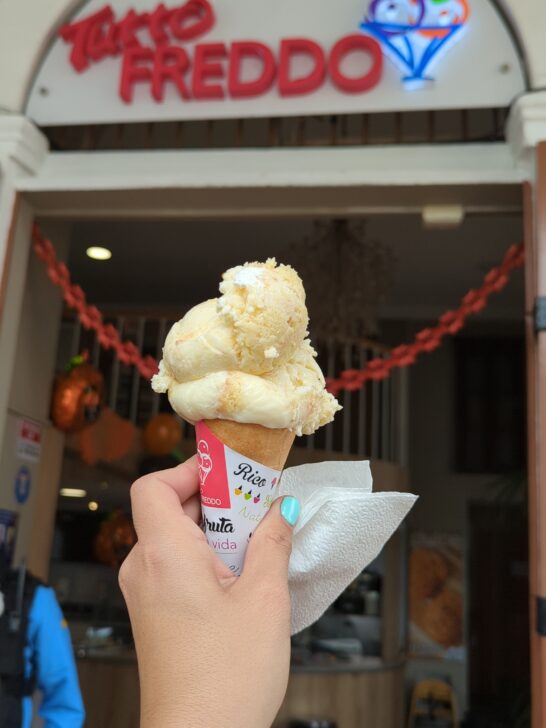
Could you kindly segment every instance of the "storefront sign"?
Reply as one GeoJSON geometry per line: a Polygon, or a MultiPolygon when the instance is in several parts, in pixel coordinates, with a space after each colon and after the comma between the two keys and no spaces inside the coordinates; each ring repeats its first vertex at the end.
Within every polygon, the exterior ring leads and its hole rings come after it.
{"type": "Polygon", "coordinates": [[[18,458],[32,462],[39,462],[41,451],[41,427],[37,424],[31,421],[24,419],[19,419],[17,426],[16,452],[18,458]]]}
{"type": "Polygon", "coordinates": [[[521,68],[507,30],[487,0],[339,0],[335,3],[317,3],[312,0],[229,0],[188,0],[178,5],[153,4],[153,0],[118,0],[106,6],[103,0],[89,0],[76,16],[62,26],[32,88],[27,111],[38,123],[76,123],[139,120],[221,118],[344,113],[371,111],[505,105],[524,88],[521,68]]]}

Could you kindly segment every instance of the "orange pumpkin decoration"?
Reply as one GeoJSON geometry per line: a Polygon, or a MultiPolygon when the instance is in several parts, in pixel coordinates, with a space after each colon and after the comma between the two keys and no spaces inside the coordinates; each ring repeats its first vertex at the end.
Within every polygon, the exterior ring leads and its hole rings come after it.
{"type": "Polygon", "coordinates": [[[78,356],[71,360],[67,372],[57,377],[54,387],[51,414],[52,421],[57,428],[65,432],[77,432],[96,421],[100,412],[104,399],[104,380],[102,374],[94,367],[87,363],[84,356],[78,356]]]}
{"type": "Polygon", "coordinates": [[[95,539],[95,555],[98,560],[113,567],[119,567],[127,555],[136,542],[136,535],[132,524],[129,518],[119,509],[111,514],[108,518],[101,523],[99,531],[95,539]]]}
{"type": "Polygon", "coordinates": [[[84,463],[93,465],[99,461],[113,462],[126,456],[133,446],[136,440],[137,428],[129,421],[122,418],[106,406],[104,407],[96,421],[78,434],[77,439],[79,446],[80,456],[84,463]]]}
{"type": "Polygon", "coordinates": [[[174,450],[180,445],[182,438],[182,429],[180,424],[173,415],[166,413],[157,415],[148,421],[144,429],[143,436],[143,443],[146,450],[152,455],[161,456],[170,454],[174,450]]]}

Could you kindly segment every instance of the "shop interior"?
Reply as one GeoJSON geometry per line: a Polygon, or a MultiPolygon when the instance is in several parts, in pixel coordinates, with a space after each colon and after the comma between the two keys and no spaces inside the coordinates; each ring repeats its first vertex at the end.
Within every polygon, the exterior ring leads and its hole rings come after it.
{"type": "MultiPolygon", "coordinates": [[[[516,270],[507,286],[452,339],[385,381],[368,383],[360,392],[339,394],[344,410],[319,436],[298,439],[287,465],[326,459],[371,458],[375,490],[408,490],[421,496],[405,524],[316,624],[293,638],[292,671],[287,697],[276,724],[281,727],[296,719],[322,718],[341,728],[402,726],[410,712],[426,712],[414,725],[452,725],[450,711],[466,726],[516,726],[528,708],[526,499],[524,418],[523,275],[516,270]],[[432,677],[450,686],[441,718],[435,717],[436,706],[415,698],[415,686],[432,677]]],[[[233,219],[88,219],[38,222],[63,253],[71,276],[110,323],[145,354],[158,358],[167,327],[197,302],[216,295],[220,274],[232,265],[273,256],[297,267],[307,288],[312,338],[327,377],[383,356],[456,305],[522,236],[521,211],[514,193],[513,203],[480,212],[449,208],[431,221],[425,214],[264,217],[233,219]],[[109,260],[95,260],[86,252],[95,245],[111,251],[109,260]]],[[[54,528],[47,557],[49,576],[70,624],[90,726],[129,728],[138,725],[138,681],[129,621],[117,583],[117,569],[134,540],[130,517],[129,485],[141,474],[175,464],[195,452],[192,427],[173,418],[165,396],[155,395],[134,367],[121,364],[60,300],[40,261],[31,255],[26,285],[56,300],[58,316],[48,344],[56,377],[37,382],[43,397],[54,397],[67,382],[66,364],[85,351],[88,365],[103,374],[105,394],[100,415],[88,428],[66,434],[57,445],[54,528]],[[181,432],[181,439],[165,453],[165,431],[151,426],[160,414],[168,431],[181,432]]],[[[25,336],[37,336],[36,316],[24,317],[20,335],[21,362],[25,336]]]]}

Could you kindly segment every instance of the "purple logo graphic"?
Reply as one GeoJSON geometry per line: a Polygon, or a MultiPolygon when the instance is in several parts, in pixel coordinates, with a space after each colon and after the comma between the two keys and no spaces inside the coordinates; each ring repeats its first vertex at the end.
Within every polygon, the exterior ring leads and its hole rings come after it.
{"type": "Polygon", "coordinates": [[[460,34],[466,24],[470,14],[468,0],[372,0],[365,20],[361,24],[359,28],[374,37],[381,45],[384,52],[403,71],[403,82],[417,84],[434,79],[426,73],[433,61],[437,59],[441,51],[445,51],[460,34]]]}

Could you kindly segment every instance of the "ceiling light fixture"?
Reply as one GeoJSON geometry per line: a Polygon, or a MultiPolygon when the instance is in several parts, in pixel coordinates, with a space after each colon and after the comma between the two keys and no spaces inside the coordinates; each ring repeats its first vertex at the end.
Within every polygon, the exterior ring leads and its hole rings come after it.
{"type": "Polygon", "coordinates": [[[87,491],[83,489],[73,488],[60,488],[60,495],[64,497],[83,498],[87,495],[87,491]]]}
{"type": "Polygon", "coordinates": [[[433,229],[444,229],[455,228],[461,225],[465,217],[465,208],[461,205],[454,204],[450,205],[425,205],[422,209],[422,220],[424,228],[433,229]]]}
{"type": "Polygon", "coordinates": [[[88,504],[88,509],[91,511],[97,511],[99,507],[98,503],[95,501],[89,501],[88,504]]]}
{"type": "Polygon", "coordinates": [[[314,336],[324,339],[342,340],[378,336],[378,308],[394,285],[395,257],[390,246],[372,238],[367,234],[364,222],[350,219],[334,219],[315,223],[309,235],[290,246],[287,257],[302,278],[305,286],[307,303],[313,325],[314,336]]]}
{"type": "Polygon", "coordinates": [[[94,260],[104,261],[109,260],[112,256],[112,252],[107,248],[99,246],[91,246],[86,249],[86,253],[88,257],[94,260]]]}

